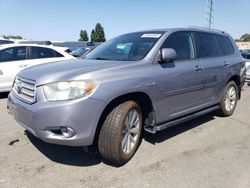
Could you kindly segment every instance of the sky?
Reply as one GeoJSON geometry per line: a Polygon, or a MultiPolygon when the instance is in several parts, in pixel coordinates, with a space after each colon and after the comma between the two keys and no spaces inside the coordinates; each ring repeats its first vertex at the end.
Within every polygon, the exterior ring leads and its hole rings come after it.
{"type": "MultiPolygon", "coordinates": [[[[68,40],[73,41],[79,39],[80,30],[87,30],[88,35],[98,22],[104,27],[106,38],[109,39],[118,35],[125,33],[150,29],[196,26],[206,26],[205,16],[206,4],[207,0],[69,0],[0,0],[0,35],[19,35],[26,39],[39,40],[64,41],[68,40]]],[[[226,31],[232,35],[235,39],[246,33],[250,33],[250,0],[214,0],[213,24],[213,28],[226,31]]]]}

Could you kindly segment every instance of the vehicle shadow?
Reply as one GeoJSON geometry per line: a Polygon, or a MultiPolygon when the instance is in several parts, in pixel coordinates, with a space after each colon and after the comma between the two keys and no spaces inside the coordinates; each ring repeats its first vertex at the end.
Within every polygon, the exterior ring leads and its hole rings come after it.
{"type": "Polygon", "coordinates": [[[9,92],[2,92],[4,93],[0,93],[0,99],[4,99],[9,97],[8,96],[9,92]]]}
{"type": "Polygon", "coordinates": [[[152,144],[160,143],[171,138],[184,132],[188,131],[214,119],[215,112],[214,112],[207,114],[194,119],[177,125],[169,128],[165,130],[158,132],[155,134],[151,134],[144,131],[143,137],[145,141],[146,141],[152,144]]]}
{"type": "Polygon", "coordinates": [[[40,140],[27,131],[25,131],[25,133],[28,138],[35,147],[44,155],[52,161],[63,164],[67,165],[78,166],[91,166],[96,165],[102,162],[102,159],[100,155],[96,153],[92,153],[84,151],[82,147],[74,147],[64,146],[46,143],[41,140],[40,140]]]}
{"type": "MultiPolygon", "coordinates": [[[[84,151],[82,147],[74,147],[64,146],[46,143],[40,140],[27,131],[24,132],[33,145],[44,155],[52,161],[63,164],[67,165],[78,166],[91,166],[96,165],[102,162],[108,165],[119,168],[124,165],[118,165],[110,163],[102,159],[98,152],[96,147],[91,148],[91,152],[84,151]]],[[[186,122],[156,133],[157,134],[151,134],[144,131],[143,134],[143,139],[148,142],[152,144],[160,143],[169,139],[186,131],[190,130],[203,124],[214,119],[214,113],[211,113],[186,122]]]]}

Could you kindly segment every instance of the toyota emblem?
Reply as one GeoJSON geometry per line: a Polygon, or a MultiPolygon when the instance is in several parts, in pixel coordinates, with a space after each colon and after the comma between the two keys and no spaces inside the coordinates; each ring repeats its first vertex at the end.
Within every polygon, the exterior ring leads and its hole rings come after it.
{"type": "Polygon", "coordinates": [[[20,81],[16,83],[17,87],[17,93],[20,94],[22,89],[22,81],[21,83],[20,81]]]}

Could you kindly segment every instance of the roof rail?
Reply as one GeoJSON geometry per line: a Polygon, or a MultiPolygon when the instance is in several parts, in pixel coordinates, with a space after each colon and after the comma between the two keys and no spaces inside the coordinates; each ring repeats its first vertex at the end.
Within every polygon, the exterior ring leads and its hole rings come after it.
{"type": "Polygon", "coordinates": [[[227,32],[217,29],[210,28],[199,26],[188,26],[188,28],[199,29],[208,31],[206,30],[209,30],[214,31],[222,33],[226,33],[227,32]]]}

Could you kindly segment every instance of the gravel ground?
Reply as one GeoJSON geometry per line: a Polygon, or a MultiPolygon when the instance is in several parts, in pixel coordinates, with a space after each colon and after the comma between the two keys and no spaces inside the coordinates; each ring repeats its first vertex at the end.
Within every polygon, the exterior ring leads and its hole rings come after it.
{"type": "Polygon", "coordinates": [[[246,188],[250,188],[250,124],[249,120],[250,104],[250,87],[246,86],[242,94],[242,98],[239,102],[236,110],[233,116],[226,118],[217,117],[213,114],[209,114],[188,122],[171,128],[155,135],[145,134],[140,147],[134,157],[125,165],[120,167],[114,166],[104,163],[98,154],[90,154],[84,153],[82,148],[76,148],[54,145],[45,143],[37,139],[28,133],[11,118],[6,111],[6,100],[7,94],[1,94],[0,99],[0,188],[20,187],[18,188],[38,187],[108,187],[200,187],[204,188],[209,187],[246,188]]]}

